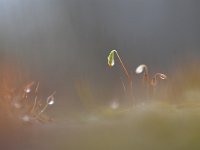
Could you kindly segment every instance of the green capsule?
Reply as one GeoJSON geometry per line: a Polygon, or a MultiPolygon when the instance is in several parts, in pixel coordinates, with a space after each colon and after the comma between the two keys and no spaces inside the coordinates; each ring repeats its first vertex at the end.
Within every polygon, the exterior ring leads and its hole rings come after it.
{"type": "Polygon", "coordinates": [[[117,51],[116,50],[112,50],[107,58],[108,60],[108,64],[111,68],[112,67],[115,65],[114,56],[116,54],[113,54],[117,51]]]}

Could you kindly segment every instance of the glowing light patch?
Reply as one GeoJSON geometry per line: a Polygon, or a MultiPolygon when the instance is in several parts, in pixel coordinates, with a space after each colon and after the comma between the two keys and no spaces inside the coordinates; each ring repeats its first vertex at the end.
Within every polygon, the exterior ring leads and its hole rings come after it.
{"type": "Polygon", "coordinates": [[[110,108],[111,107],[113,109],[118,109],[119,107],[119,102],[115,101],[111,102],[110,108]]]}
{"type": "Polygon", "coordinates": [[[54,104],[54,101],[51,101],[47,104],[52,105],[54,104]]]}
{"type": "Polygon", "coordinates": [[[15,108],[20,109],[21,108],[21,104],[20,104],[16,102],[13,104],[15,108]]]}
{"type": "Polygon", "coordinates": [[[24,115],[22,118],[23,121],[28,122],[30,121],[30,117],[28,115],[24,115]]]}
{"type": "Polygon", "coordinates": [[[48,105],[53,105],[54,103],[54,98],[55,97],[51,96],[47,98],[47,101],[48,105]]]}
{"type": "Polygon", "coordinates": [[[30,93],[31,92],[31,88],[26,88],[23,90],[27,93],[30,93]]]}
{"type": "Polygon", "coordinates": [[[143,64],[141,65],[140,65],[137,67],[135,72],[137,73],[135,74],[139,74],[143,72],[146,66],[143,64]]]}

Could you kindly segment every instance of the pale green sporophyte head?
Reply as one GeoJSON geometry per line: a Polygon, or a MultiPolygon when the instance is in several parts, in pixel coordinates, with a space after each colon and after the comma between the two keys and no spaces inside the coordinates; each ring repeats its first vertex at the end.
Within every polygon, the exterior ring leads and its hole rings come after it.
{"type": "Polygon", "coordinates": [[[111,68],[112,67],[115,65],[115,60],[114,59],[116,51],[117,50],[112,50],[109,54],[107,58],[108,60],[108,64],[111,68]]]}

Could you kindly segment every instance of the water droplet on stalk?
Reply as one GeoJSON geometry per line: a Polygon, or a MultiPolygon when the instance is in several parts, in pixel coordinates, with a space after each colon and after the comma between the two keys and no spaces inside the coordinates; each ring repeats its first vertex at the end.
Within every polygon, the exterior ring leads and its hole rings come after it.
{"type": "Polygon", "coordinates": [[[54,96],[51,96],[47,98],[47,101],[48,105],[53,105],[54,103],[54,96]]]}

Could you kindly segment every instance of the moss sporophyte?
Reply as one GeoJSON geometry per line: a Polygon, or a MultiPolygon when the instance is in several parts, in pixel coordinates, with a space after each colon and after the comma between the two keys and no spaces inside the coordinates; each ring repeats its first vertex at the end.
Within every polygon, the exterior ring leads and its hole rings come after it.
{"type": "Polygon", "coordinates": [[[130,92],[131,96],[132,94],[133,87],[132,84],[132,79],[133,81],[132,77],[125,66],[118,52],[116,51],[118,50],[114,50],[110,51],[110,52],[107,58],[108,62],[108,66],[111,67],[113,67],[115,64],[115,53],[117,57],[119,61],[119,62],[124,73],[127,78],[128,82],[128,88],[130,92]]]}

